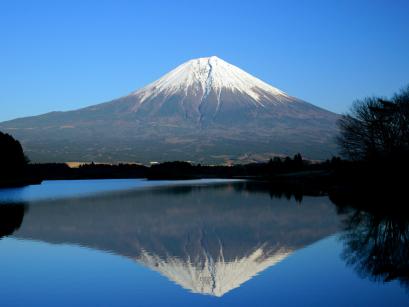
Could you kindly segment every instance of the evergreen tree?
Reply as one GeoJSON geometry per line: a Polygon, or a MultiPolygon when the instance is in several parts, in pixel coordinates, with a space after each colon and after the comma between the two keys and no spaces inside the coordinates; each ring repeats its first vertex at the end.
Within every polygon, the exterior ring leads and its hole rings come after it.
{"type": "Polygon", "coordinates": [[[0,178],[6,179],[17,178],[21,177],[23,173],[28,160],[24,154],[22,147],[19,141],[15,140],[11,135],[0,132],[0,178]]]}

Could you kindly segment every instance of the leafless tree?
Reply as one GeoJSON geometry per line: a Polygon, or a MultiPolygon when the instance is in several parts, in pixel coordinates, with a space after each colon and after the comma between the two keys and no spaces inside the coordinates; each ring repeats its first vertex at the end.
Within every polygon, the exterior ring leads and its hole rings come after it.
{"type": "Polygon", "coordinates": [[[395,95],[390,100],[374,97],[356,101],[353,105],[349,113],[343,116],[339,121],[340,135],[337,139],[342,151],[342,154],[353,160],[374,160],[388,158],[401,158],[409,153],[409,86],[406,89],[395,95]]]}

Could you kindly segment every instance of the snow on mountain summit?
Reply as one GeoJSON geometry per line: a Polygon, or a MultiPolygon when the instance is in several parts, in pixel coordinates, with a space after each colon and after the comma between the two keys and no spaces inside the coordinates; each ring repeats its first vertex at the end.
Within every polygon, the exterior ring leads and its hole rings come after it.
{"type": "Polygon", "coordinates": [[[270,85],[251,75],[239,68],[215,56],[194,59],[186,62],[177,67],[156,81],[139,90],[130,94],[140,96],[140,103],[159,95],[166,95],[181,94],[187,95],[192,93],[202,95],[201,99],[205,99],[213,90],[220,99],[222,90],[243,94],[248,96],[256,102],[261,103],[263,97],[271,95],[275,97],[277,101],[280,101],[280,97],[287,100],[289,96],[282,91],[270,85]]]}

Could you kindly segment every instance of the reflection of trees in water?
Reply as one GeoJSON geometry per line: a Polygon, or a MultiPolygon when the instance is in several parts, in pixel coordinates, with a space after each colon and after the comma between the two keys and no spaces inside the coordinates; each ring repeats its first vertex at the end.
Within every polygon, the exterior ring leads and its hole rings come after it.
{"type": "Polygon", "coordinates": [[[288,200],[294,199],[298,204],[302,203],[304,196],[321,196],[326,195],[322,190],[311,187],[304,186],[300,184],[280,184],[276,182],[272,183],[271,182],[253,181],[244,181],[233,185],[236,191],[252,193],[265,193],[269,194],[271,199],[280,199],[284,198],[288,200]]]}
{"type": "Polygon", "coordinates": [[[355,209],[345,223],[345,231],[341,238],[345,245],[342,257],[344,258],[348,265],[352,265],[360,275],[376,281],[386,282],[394,280],[398,280],[409,290],[409,218],[403,214],[387,213],[377,210],[373,212],[355,209]]]}
{"type": "Polygon", "coordinates": [[[22,204],[0,204],[0,239],[5,236],[8,236],[14,233],[18,229],[19,229],[22,223],[26,209],[26,206],[22,204]]]}
{"type": "Polygon", "coordinates": [[[187,195],[202,190],[213,191],[222,190],[226,191],[229,190],[233,190],[238,193],[255,194],[268,194],[271,199],[285,199],[290,200],[294,199],[298,203],[302,203],[304,196],[321,196],[326,195],[324,192],[318,189],[310,188],[300,185],[294,184],[281,184],[262,181],[240,181],[232,183],[226,183],[206,185],[185,185],[156,188],[151,190],[152,194],[158,194],[187,195]]]}

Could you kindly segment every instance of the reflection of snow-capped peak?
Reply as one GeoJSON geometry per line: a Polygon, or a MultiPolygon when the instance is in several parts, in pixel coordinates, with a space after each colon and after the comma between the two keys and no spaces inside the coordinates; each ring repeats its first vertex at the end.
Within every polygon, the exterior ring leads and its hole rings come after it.
{"type": "Polygon", "coordinates": [[[146,266],[160,273],[181,286],[195,293],[206,294],[219,297],[236,288],[262,271],[286,258],[292,251],[284,248],[279,248],[269,252],[264,247],[259,247],[245,257],[239,258],[229,261],[225,261],[221,250],[220,255],[216,260],[211,255],[206,254],[203,260],[196,263],[190,259],[186,260],[174,257],[162,258],[144,251],[141,254],[136,260],[146,266]]]}

